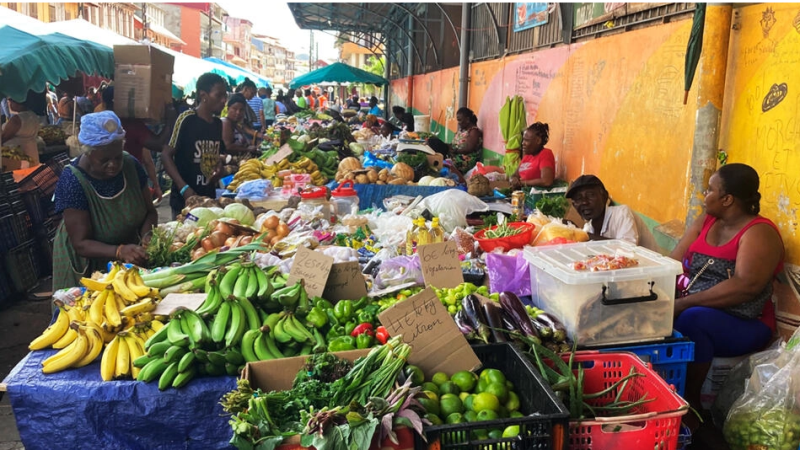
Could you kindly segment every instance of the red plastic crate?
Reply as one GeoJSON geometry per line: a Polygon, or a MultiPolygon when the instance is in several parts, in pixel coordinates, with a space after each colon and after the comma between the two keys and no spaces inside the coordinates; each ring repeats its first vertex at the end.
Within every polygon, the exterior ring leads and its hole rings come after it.
{"type": "MultiPolygon", "coordinates": [[[[635,377],[629,381],[622,399],[632,401],[640,398],[647,392],[647,398],[657,399],[639,407],[633,415],[582,421],[570,421],[568,445],[570,450],[601,450],[636,449],[677,450],[680,432],[681,418],[688,410],[688,404],[647,364],[642,362],[635,354],[626,352],[612,353],[591,352],[577,352],[573,360],[573,364],[581,364],[584,369],[584,392],[589,393],[602,391],[629,374],[632,366],[639,373],[645,373],[645,377],[635,377]]],[[[614,391],[605,396],[588,402],[592,406],[606,405],[616,397],[618,392],[614,391]]],[[[569,354],[562,356],[565,361],[569,361],[569,354]]]]}

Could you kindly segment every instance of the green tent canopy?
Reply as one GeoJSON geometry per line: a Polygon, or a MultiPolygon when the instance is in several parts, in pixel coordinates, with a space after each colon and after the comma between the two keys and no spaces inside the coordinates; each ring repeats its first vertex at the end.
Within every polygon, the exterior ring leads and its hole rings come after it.
{"type": "Polygon", "coordinates": [[[0,27],[0,42],[4,42],[0,49],[0,97],[8,96],[17,101],[24,101],[28,91],[44,92],[47,82],[58,84],[80,71],[90,75],[94,74],[111,78],[114,72],[114,61],[113,52],[110,48],[57,33],[41,35],[33,35],[7,25],[0,27]]]}
{"type": "Polygon", "coordinates": [[[308,73],[294,79],[289,84],[290,89],[296,89],[302,86],[326,82],[339,83],[348,82],[373,84],[379,86],[387,85],[389,81],[382,77],[346,64],[337,62],[308,73]]]}

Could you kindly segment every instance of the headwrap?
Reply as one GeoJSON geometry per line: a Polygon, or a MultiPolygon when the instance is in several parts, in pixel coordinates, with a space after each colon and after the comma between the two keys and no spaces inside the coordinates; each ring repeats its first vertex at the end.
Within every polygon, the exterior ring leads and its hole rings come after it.
{"type": "Polygon", "coordinates": [[[104,146],[116,141],[124,139],[125,133],[119,118],[113,111],[106,110],[101,112],[88,114],[81,117],[81,123],[80,132],[78,137],[81,144],[92,147],[104,146]]]}

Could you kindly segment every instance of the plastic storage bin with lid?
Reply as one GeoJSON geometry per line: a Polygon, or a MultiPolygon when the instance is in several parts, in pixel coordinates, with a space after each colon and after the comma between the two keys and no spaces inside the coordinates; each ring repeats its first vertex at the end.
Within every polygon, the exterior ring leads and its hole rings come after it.
{"type": "Polygon", "coordinates": [[[676,276],[683,272],[679,262],[642,247],[618,240],[607,240],[553,246],[525,248],[524,255],[530,266],[533,302],[539,307],[554,314],[562,320],[571,338],[583,347],[640,342],[668,337],[672,332],[676,276]],[[620,256],[634,260],[637,264],[631,267],[612,270],[576,270],[575,263],[585,262],[596,256],[620,256]]]}
{"type": "Polygon", "coordinates": [[[358,212],[359,202],[358,192],[353,187],[354,185],[352,180],[346,180],[337,188],[331,192],[335,215],[340,218],[352,213],[354,207],[356,213],[358,212]]]}
{"type": "Polygon", "coordinates": [[[332,212],[334,207],[327,197],[327,189],[324,187],[313,187],[302,190],[300,193],[301,200],[298,206],[298,210],[312,213],[317,210],[320,210],[323,218],[328,221],[331,221],[332,212]]]}

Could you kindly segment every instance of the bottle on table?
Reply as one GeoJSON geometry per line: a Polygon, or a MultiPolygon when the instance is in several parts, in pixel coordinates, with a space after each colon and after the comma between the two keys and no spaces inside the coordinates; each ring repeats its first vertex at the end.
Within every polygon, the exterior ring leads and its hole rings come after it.
{"type": "Polygon", "coordinates": [[[433,243],[431,234],[426,226],[426,222],[424,218],[420,217],[418,220],[417,244],[417,246],[433,243]]]}
{"type": "Polygon", "coordinates": [[[439,243],[444,242],[444,230],[441,228],[438,217],[434,217],[431,222],[430,233],[431,239],[431,243],[439,243]]]}

